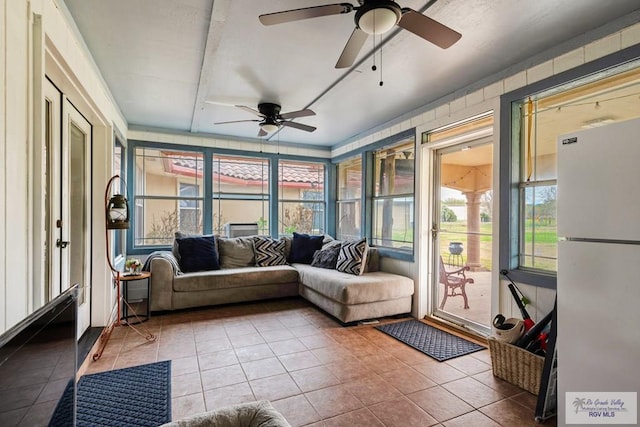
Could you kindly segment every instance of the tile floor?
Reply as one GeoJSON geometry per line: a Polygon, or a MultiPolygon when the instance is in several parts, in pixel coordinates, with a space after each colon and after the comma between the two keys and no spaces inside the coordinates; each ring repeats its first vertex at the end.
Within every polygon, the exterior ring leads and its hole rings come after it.
{"type": "Polygon", "coordinates": [[[377,330],[372,326],[343,327],[321,311],[300,298],[194,310],[153,316],[145,325],[158,339],[154,342],[147,342],[130,328],[116,327],[100,361],[87,361],[85,374],[172,359],[172,417],[176,419],[231,404],[267,399],[283,414],[292,426],[385,426],[390,427],[433,426],[540,426],[532,420],[537,397],[492,376],[489,350],[475,353],[440,363],[377,330]]]}

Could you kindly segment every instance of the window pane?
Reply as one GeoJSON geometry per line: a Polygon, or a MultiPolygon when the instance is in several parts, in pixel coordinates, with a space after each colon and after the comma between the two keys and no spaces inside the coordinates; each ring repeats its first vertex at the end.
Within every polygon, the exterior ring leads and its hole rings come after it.
{"type": "Polygon", "coordinates": [[[269,160],[260,158],[251,158],[224,156],[217,156],[216,154],[213,158],[212,172],[213,170],[212,183],[213,193],[217,195],[224,194],[258,194],[267,195],[269,192],[269,160]]]}
{"type": "Polygon", "coordinates": [[[258,223],[258,234],[269,235],[269,198],[262,200],[215,199],[213,203],[213,234],[225,235],[225,224],[230,223],[258,223]]]}
{"type": "Polygon", "coordinates": [[[402,197],[400,198],[388,198],[375,200],[373,206],[373,219],[372,244],[377,245],[409,250],[413,250],[413,225],[414,220],[413,215],[414,210],[413,201],[413,197],[402,197]]]}
{"type": "Polygon", "coordinates": [[[325,174],[325,165],[321,163],[315,163],[280,161],[278,171],[279,202],[279,224],[278,229],[280,234],[290,234],[295,231],[301,233],[323,234],[325,230],[325,188],[324,184],[325,174]]]}
{"type": "Polygon", "coordinates": [[[354,199],[360,199],[362,195],[362,162],[361,158],[345,161],[337,165],[338,175],[338,192],[337,199],[339,200],[354,199]]]}
{"type": "Polygon", "coordinates": [[[414,190],[414,147],[413,140],[409,143],[404,143],[400,145],[384,149],[376,152],[374,157],[375,165],[375,197],[382,196],[406,194],[413,194],[414,190]]]}
{"type": "Polygon", "coordinates": [[[337,238],[340,240],[351,240],[360,238],[361,234],[361,205],[360,201],[346,201],[337,203],[337,209],[338,225],[337,238]]]}
{"type": "Polygon", "coordinates": [[[135,202],[135,214],[134,222],[136,230],[136,236],[134,244],[137,246],[144,245],[171,245],[173,241],[175,231],[179,230],[188,234],[202,234],[202,202],[199,200],[194,208],[190,209],[183,213],[179,208],[178,200],[172,199],[149,199],[137,198],[135,202]]]}
{"type": "Polygon", "coordinates": [[[135,195],[158,196],[178,196],[179,188],[179,183],[190,184],[202,188],[202,172],[203,168],[202,155],[197,153],[167,150],[158,150],[146,148],[136,148],[136,167],[142,174],[142,179],[136,181],[135,195]]]}
{"type": "Polygon", "coordinates": [[[521,251],[520,262],[523,267],[552,271],[556,271],[557,265],[557,245],[556,216],[556,185],[534,186],[524,187],[521,193],[524,200],[523,217],[521,221],[521,251]]]}
{"type": "Polygon", "coordinates": [[[324,219],[325,215],[324,208],[324,203],[285,202],[281,202],[279,214],[280,215],[279,234],[291,234],[294,232],[312,234],[324,234],[324,219]]]}

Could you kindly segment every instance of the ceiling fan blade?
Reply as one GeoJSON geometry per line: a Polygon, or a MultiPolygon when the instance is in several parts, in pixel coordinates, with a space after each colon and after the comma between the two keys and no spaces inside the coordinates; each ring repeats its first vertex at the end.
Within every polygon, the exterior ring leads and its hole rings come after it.
{"type": "Polygon", "coordinates": [[[266,116],[253,108],[241,105],[235,105],[235,107],[239,108],[263,118],[266,116]]]}
{"type": "Polygon", "coordinates": [[[248,120],[239,120],[233,121],[217,122],[213,123],[214,125],[229,124],[235,123],[252,122],[261,122],[261,120],[255,119],[252,119],[248,120]]]}
{"type": "Polygon", "coordinates": [[[403,15],[397,25],[444,49],[448,48],[459,40],[462,35],[454,30],[420,13],[408,8],[402,8],[403,15]]]}
{"type": "Polygon", "coordinates": [[[258,133],[257,136],[259,137],[263,137],[268,135],[268,134],[264,129],[260,128],[258,133]]]}
{"type": "Polygon", "coordinates": [[[352,33],[347,43],[344,48],[342,53],[337,62],[334,68],[347,68],[353,65],[358,54],[359,53],[368,37],[368,34],[356,27],[352,33]]]}
{"type": "Polygon", "coordinates": [[[280,123],[283,126],[292,127],[301,130],[309,132],[312,132],[316,130],[316,127],[311,126],[295,122],[288,121],[284,121],[280,123]]]}
{"type": "Polygon", "coordinates": [[[289,119],[302,117],[313,116],[315,115],[315,112],[309,109],[305,109],[297,111],[296,111],[280,114],[281,119],[289,119]]]}
{"type": "Polygon", "coordinates": [[[284,23],[311,18],[348,13],[354,9],[353,5],[346,3],[338,3],[329,5],[317,6],[272,13],[260,15],[259,18],[260,22],[264,25],[271,25],[284,23]]]}

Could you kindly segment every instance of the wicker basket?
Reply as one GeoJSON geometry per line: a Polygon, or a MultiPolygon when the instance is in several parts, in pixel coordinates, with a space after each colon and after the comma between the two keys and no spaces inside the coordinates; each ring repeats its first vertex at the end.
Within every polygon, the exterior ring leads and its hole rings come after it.
{"type": "Polygon", "coordinates": [[[544,363],[544,357],[536,355],[532,353],[514,345],[499,341],[494,338],[488,339],[492,363],[493,375],[532,393],[537,395],[539,391],[544,363]]]}

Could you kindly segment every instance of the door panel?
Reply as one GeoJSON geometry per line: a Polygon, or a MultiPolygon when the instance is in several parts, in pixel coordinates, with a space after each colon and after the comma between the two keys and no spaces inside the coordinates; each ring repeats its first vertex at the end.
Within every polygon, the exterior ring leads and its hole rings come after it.
{"type": "Polygon", "coordinates": [[[488,332],[490,328],[491,304],[492,230],[492,178],[493,158],[491,142],[477,141],[460,144],[437,150],[435,154],[436,181],[434,180],[435,209],[434,216],[435,221],[433,265],[435,270],[432,296],[433,294],[433,314],[482,332],[488,332]]]}
{"type": "Polygon", "coordinates": [[[61,288],[64,290],[77,283],[79,287],[78,338],[90,325],[90,299],[91,295],[90,276],[90,253],[91,241],[90,218],[90,166],[91,142],[91,125],[75,108],[66,98],[63,103],[63,115],[61,208],[62,219],[61,238],[59,245],[61,253],[61,288]]]}
{"type": "Polygon", "coordinates": [[[62,93],[47,79],[44,86],[45,98],[45,152],[44,156],[46,164],[45,169],[45,195],[44,199],[45,231],[46,235],[44,252],[46,259],[44,276],[45,300],[50,301],[61,293],[61,251],[55,244],[60,238],[61,200],[60,189],[62,185],[61,180],[61,131],[62,93]]]}

